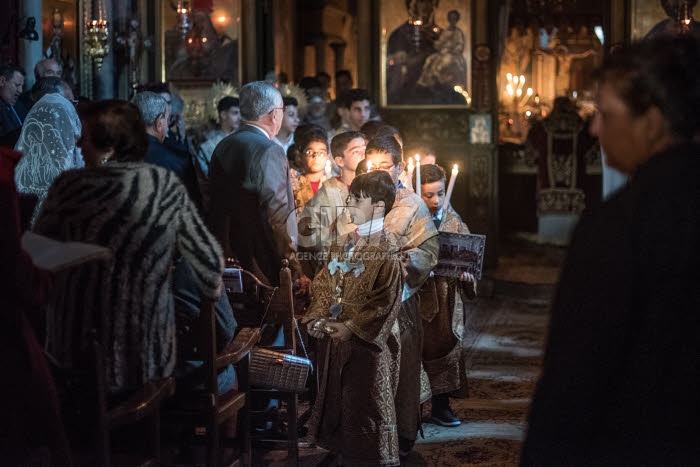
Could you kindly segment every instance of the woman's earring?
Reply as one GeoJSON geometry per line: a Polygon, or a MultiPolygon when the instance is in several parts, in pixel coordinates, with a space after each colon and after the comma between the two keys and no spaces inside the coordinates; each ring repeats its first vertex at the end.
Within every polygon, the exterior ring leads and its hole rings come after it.
{"type": "Polygon", "coordinates": [[[108,158],[104,157],[106,158],[101,159],[100,164],[102,165],[106,164],[109,160],[109,158],[108,158]]]}

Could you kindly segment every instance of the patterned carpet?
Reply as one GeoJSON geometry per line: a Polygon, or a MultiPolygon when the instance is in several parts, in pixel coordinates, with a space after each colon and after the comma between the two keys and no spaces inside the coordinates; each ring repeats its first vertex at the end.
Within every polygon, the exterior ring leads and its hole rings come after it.
{"type": "MultiPolygon", "coordinates": [[[[499,297],[488,299],[480,298],[472,304],[470,324],[467,330],[464,346],[470,350],[470,398],[451,401],[453,409],[463,422],[459,427],[447,428],[427,423],[423,424],[425,439],[419,439],[414,450],[404,461],[405,466],[456,466],[507,467],[517,465],[525,418],[538,373],[548,317],[547,306],[540,301],[531,302],[499,297]]],[[[257,452],[255,466],[286,466],[286,452],[282,451],[257,452]]],[[[325,454],[321,449],[300,449],[299,466],[316,466],[321,464],[325,454]]],[[[430,414],[430,403],[424,407],[424,415],[430,414]]]]}
{"type": "MultiPolygon", "coordinates": [[[[470,398],[452,401],[453,410],[463,422],[460,427],[446,428],[430,424],[424,424],[425,439],[419,440],[413,453],[406,459],[405,466],[458,466],[507,467],[517,465],[524,426],[530,399],[538,374],[548,317],[547,306],[520,302],[513,299],[497,298],[489,300],[481,299],[473,309],[474,321],[483,323],[470,347],[471,355],[471,365],[469,374],[470,398]]],[[[429,406],[423,410],[428,415],[429,406]]]]}

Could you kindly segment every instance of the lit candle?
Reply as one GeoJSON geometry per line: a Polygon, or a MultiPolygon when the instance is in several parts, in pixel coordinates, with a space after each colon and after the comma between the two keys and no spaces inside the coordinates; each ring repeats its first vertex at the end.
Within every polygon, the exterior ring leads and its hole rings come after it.
{"type": "Polygon", "coordinates": [[[453,167],[448,185],[447,192],[442,207],[443,211],[446,211],[449,205],[454,186],[456,177],[458,173],[458,166],[455,164],[453,167]]]}
{"type": "Polygon", "coordinates": [[[409,157],[406,169],[407,171],[407,188],[412,189],[413,189],[413,178],[414,168],[413,159],[409,157]]]}
{"type": "Polygon", "coordinates": [[[421,188],[420,159],[420,155],[416,154],[415,156],[416,164],[415,168],[416,174],[416,185],[415,189],[418,196],[421,196],[421,188]]]}
{"type": "Polygon", "coordinates": [[[366,168],[368,173],[371,172],[372,168],[372,161],[370,160],[368,160],[366,164],[366,168]]]}

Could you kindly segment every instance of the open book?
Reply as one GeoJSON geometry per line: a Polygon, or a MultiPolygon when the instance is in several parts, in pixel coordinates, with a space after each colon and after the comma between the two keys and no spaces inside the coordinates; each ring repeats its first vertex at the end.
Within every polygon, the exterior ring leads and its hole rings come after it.
{"type": "Polygon", "coordinates": [[[112,253],[110,249],[97,245],[78,242],[61,242],[32,232],[26,231],[22,238],[22,247],[31,257],[34,263],[38,268],[52,272],[56,272],[81,264],[95,260],[107,260],[112,257],[112,253]]]}

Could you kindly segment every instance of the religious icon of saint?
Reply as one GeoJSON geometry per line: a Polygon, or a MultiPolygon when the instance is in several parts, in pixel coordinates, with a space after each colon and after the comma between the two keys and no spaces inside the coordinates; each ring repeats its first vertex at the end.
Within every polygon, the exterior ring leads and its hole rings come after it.
{"type": "Polygon", "coordinates": [[[443,28],[434,21],[438,0],[407,0],[406,5],[409,19],[390,34],[387,45],[386,85],[387,97],[387,104],[465,104],[465,99],[463,95],[454,91],[456,85],[466,88],[467,65],[463,55],[465,44],[465,34],[457,25],[461,17],[457,10],[451,10],[447,15],[449,27],[443,28]]]}

